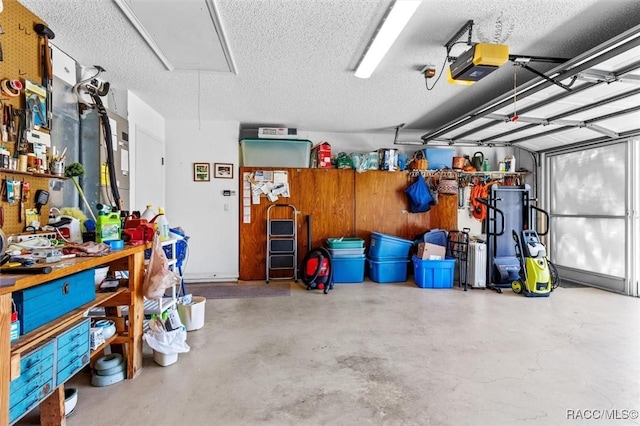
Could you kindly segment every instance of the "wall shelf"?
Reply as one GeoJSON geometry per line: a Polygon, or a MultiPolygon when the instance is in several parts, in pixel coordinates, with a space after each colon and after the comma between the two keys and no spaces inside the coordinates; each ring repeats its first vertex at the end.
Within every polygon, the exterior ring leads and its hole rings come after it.
{"type": "Polygon", "coordinates": [[[412,170],[408,172],[411,177],[416,177],[419,173],[423,175],[423,177],[435,177],[447,179],[457,179],[461,177],[488,177],[492,179],[500,179],[506,177],[518,177],[530,174],[528,171],[514,172],[488,171],[465,172],[461,170],[451,169],[442,169],[440,170],[412,170]]]}
{"type": "Polygon", "coordinates": [[[0,173],[9,174],[14,174],[30,176],[43,178],[56,179],[61,179],[65,180],[69,178],[64,176],[60,176],[47,173],[31,172],[25,172],[17,170],[5,168],[0,168],[0,173]]]}

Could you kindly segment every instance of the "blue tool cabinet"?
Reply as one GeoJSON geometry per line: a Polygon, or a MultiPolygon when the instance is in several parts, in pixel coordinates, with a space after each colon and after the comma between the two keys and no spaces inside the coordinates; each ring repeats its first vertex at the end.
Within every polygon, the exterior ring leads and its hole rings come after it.
{"type": "Polygon", "coordinates": [[[90,348],[89,339],[90,319],[84,319],[69,327],[56,337],[48,340],[21,358],[20,367],[21,375],[10,382],[9,422],[13,424],[51,394],[58,386],[63,384],[76,373],[90,362],[90,348]]]}

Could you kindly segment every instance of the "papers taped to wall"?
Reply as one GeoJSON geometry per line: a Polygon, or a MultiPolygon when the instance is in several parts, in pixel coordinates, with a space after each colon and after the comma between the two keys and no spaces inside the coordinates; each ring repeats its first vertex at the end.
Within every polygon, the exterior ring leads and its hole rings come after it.
{"type": "Polygon", "coordinates": [[[256,171],[249,176],[248,180],[251,184],[251,188],[253,204],[260,204],[260,198],[263,194],[270,202],[274,202],[281,198],[290,198],[290,191],[287,171],[256,171]]]}

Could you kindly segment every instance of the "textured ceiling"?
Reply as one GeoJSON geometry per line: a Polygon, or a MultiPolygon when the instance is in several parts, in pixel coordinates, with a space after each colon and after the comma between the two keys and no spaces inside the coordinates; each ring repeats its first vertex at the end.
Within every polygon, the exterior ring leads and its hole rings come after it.
{"type": "MultiPolygon", "coordinates": [[[[237,120],[247,127],[258,125],[278,125],[316,131],[361,132],[390,128],[406,122],[405,129],[432,130],[514,87],[512,66],[504,66],[472,87],[449,85],[443,77],[429,92],[419,71],[427,63],[441,71],[446,52],[443,46],[467,20],[474,19],[473,41],[508,43],[511,53],[572,58],[640,23],[640,8],[637,0],[535,0],[521,1],[463,0],[441,1],[425,0],[371,78],[363,80],[354,77],[353,70],[390,2],[386,0],[220,0],[215,1],[238,74],[189,71],[167,71],[115,4],[108,0],[19,0],[24,5],[43,19],[56,33],[54,44],[83,65],[100,65],[107,70],[105,77],[115,90],[131,90],[166,118],[214,120],[237,120]]],[[[535,77],[519,70],[519,82],[535,77]]],[[[549,68],[533,65],[542,72],[549,68]]]]}

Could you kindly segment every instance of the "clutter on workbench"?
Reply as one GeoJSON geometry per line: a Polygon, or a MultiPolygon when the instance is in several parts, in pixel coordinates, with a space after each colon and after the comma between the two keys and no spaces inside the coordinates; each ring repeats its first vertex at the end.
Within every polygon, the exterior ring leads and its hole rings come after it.
{"type": "Polygon", "coordinates": [[[169,240],[170,236],[169,237],[170,230],[169,223],[167,219],[163,208],[159,206],[158,214],[149,222],[153,223],[159,235],[161,241],[165,241],[169,240]]]}
{"type": "Polygon", "coordinates": [[[138,218],[133,215],[129,215],[125,220],[124,227],[122,231],[122,237],[125,242],[135,245],[153,241],[155,233],[154,225],[148,222],[147,218],[138,218]]]}
{"type": "Polygon", "coordinates": [[[120,230],[121,222],[119,213],[113,212],[107,213],[101,210],[99,213],[97,223],[96,241],[98,243],[116,240],[120,240],[120,230]]]}
{"type": "Polygon", "coordinates": [[[146,205],[146,208],[140,216],[140,219],[143,219],[149,222],[158,214],[151,204],[147,204],[149,205],[146,205]]]}

